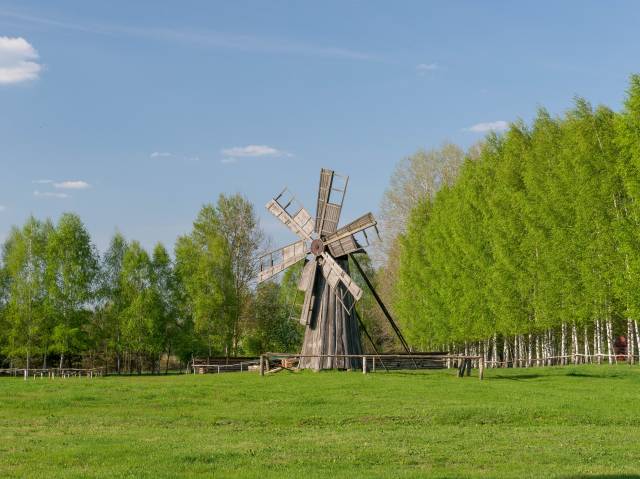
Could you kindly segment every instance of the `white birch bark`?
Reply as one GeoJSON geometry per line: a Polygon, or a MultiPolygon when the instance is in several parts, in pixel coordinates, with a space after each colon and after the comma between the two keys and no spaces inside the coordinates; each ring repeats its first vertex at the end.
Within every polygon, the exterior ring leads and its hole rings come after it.
{"type": "Polygon", "coordinates": [[[595,331],[596,337],[596,341],[597,341],[594,345],[595,352],[598,364],[601,364],[601,327],[600,322],[597,318],[596,320],[595,331]]]}
{"type": "Polygon", "coordinates": [[[566,358],[563,356],[566,356],[566,340],[567,326],[565,322],[562,322],[561,329],[561,337],[560,342],[561,340],[560,349],[560,354],[562,357],[560,361],[560,364],[565,365],[566,363],[566,358]]]}
{"type": "Polygon", "coordinates": [[[607,319],[605,322],[606,341],[607,345],[607,350],[608,360],[609,364],[613,364],[615,359],[613,344],[613,336],[611,320],[607,319]]]}
{"type": "Polygon", "coordinates": [[[634,318],[633,323],[635,325],[636,335],[635,333],[636,341],[636,352],[639,356],[638,357],[638,362],[640,362],[640,329],[638,329],[638,320],[634,318]]]}
{"type": "Polygon", "coordinates": [[[508,336],[505,335],[503,341],[503,359],[504,363],[503,367],[508,367],[509,359],[509,357],[508,336]]]}
{"type": "Polygon", "coordinates": [[[588,327],[586,324],[584,327],[584,341],[583,339],[584,345],[584,352],[585,356],[584,358],[584,362],[591,362],[590,353],[589,341],[588,334],[588,327]]]}
{"type": "Polygon", "coordinates": [[[633,326],[631,320],[627,318],[627,329],[626,354],[627,360],[626,358],[628,364],[633,364],[633,326]]]}
{"type": "Polygon", "coordinates": [[[498,360],[497,347],[497,333],[494,333],[493,340],[493,361],[495,361],[494,366],[495,367],[499,366],[498,365],[497,362],[498,360]]]}

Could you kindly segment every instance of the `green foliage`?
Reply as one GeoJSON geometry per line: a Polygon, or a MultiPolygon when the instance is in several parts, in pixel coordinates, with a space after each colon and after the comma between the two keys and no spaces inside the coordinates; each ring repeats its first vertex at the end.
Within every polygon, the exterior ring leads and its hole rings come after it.
{"type": "Polygon", "coordinates": [[[3,341],[3,352],[10,357],[23,357],[29,365],[32,356],[42,349],[42,337],[47,335],[48,324],[47,317],[47,243],[53,228],[50,222],[42,223],[31,216],[21,229],[13,228],[3,248],[4,289],[6,293],[4,311],[7,327],[3,341]]]}
{"type": "Polygon", "coordinates": [[[395,308],[413,344],[421,346],[483,340],[493,336],[537,333],[559,327],[563,324],[585,325],[597,320],[613,321],[615,329],[622,331],[627,317],[637,318],[640,311],[636,291],[640,285],[639,212],[640,132],[640,77],[634,75],[624,111],[619,115],[604,107],[593,108],[583,99],[576,99],[574,108],[560,118],[553,118],[542,109],[529,128],[521,122],[513,124],[503,136],[490,135],[481,147],[477,157],[466,161],[456,182],[433,196],[425,196],[414,208],[401,241],[400,272],[395,294],[395,308]]]}
{"type": "Polygon", "coordinates": [[[117,232],[101,259],[98,254],[86,229],[77,215],[64,213],[56,225],[30,218],[22,228],[13,228],[3,246],[0,267],[0,365],[31,366],[37,356],[37,366],[46,367],[54,357],[60,367],[71,364],[102,365],[119,372],[145,369],[159,372],[162,357],[176,356],[185,363],[195,357],[242,353],[243,341],[258,336],[268,338],[267,343],[289,350],[299,342],[300,328],[285,316],[284,294],[268,298],[281,313],[265,322],[265,298],[258,296],[252,285],[257,248],[261,245],[262,235],[252,205],[241,195],[223,196],[216,205],[205,205],[198,214],[191,233],[178,239],[175,246],[175,262],[161,243],[155,246],[151,255],[136,241],[129,242],[117,232]]]}
{"type": "Polygon", "coordinates": [[[185,312],[192,319],[195,332],[203,337],[208,356],[223,352],[230,353],[233,337],[233,326],[237,305],[231,259],[228,245],[221,234],[219,221],[214,206],[206,205],[200,212],[195,222],[192,234],[178,239],[175,250],[176,258],[176,270],[185,291],[184,299],[189,303],[184,306],[185,312]]]}
{"type": "Polygon", "coordinates": [[[97,254],[87,231],[77,215],[66,213],[61,218],[47,241],[47,297],[49,318],[53,319],[50,351],[60,353],[60,365],[62,366],[65,354],[82,351],[85,347],[82,326],[86,311],[85,307],[93,301],[95,292],[95,283],[99,268],[97,254]]]}

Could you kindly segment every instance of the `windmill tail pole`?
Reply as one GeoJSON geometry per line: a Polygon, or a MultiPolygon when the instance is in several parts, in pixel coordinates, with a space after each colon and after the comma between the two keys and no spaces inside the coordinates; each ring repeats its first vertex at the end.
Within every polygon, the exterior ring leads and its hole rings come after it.
{"type": "MultiPolygon", "coordinates": [[[[388,372],[388,370],[386,366],[382,360],[375,344],[368,332],[365,326],[360,317],[357,313],[358,312],[354,311],[356,317],[359,323],[361,328],[365,335],[368,339],[372,346],[372,347],[384,369],[388,372]]],[[[366,358],[362,360],[366,361],[366,358]]]]}
{"type": "MultiPolygon", "coordinates": [[[[406,353],[411,355],[411,352],[406,341],[399,328],[381,299],[353,253],[350,253],[349,256],[353,261],[364,280],[393,329],[400,341],[406,353]]],[[[416,370],[418,368],[414,358],[412,356],[412,361],[416,370]]]]}

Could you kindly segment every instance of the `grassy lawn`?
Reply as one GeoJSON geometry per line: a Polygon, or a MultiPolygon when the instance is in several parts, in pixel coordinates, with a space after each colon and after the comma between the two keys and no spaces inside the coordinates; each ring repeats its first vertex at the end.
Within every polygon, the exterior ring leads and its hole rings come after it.
{"type": "Polygon", "coordinates": [[[483,383],[474,378],[457,379],[452,371],[376,373],[372,374],[329,372],[282,373],[262,378],[253,373],[191,376],[35,380],[0,378],[0,477],[269,477],[394,478],[417,477],[640,477],[640,368],[624,366],[583,366],[543,369],[489,370],[483,383]]]}

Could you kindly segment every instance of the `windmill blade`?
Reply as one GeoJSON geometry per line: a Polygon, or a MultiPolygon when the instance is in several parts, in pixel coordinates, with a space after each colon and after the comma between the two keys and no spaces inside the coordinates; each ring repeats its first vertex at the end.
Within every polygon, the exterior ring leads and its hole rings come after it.
{"type": "Polygon", "coordinates": [[[315,259],[306,263],[302,271],[300,278],[298,282],[298,289],[301,291],[306,291],[312,286],[315,274],[317,263],[315,259]]]}
{"type": "Polygon", "coordinates": [[[309,251],[307,243],[304,240],[296,242],[284,247],[266,254],[259,258],[260,269],[258,277],[258,282],[262,282],[267,280],[299,261],[305,258],[309,251]]]}
{"type": "Polygon", "coordinates": [[[317,263],[315,259],[308,262],[303,270],[298,286],[299,289],[305,291],[305,295],[301,313],[300,322],[303,325],[308,325],[312,316],[315,299],[314,292],[315,278],[317,270],[317,263]]]}
{"type": "Polygon", "coordinates": [[[336,174],[333,170],[323,169],[321,171],[316,213],[315,228],[316,233],[322,237],[329,235],[335,232],[337,228],[349,178],[336,174]]]}
{"type": "Polygon", "coordinates": [[[286,188],[279,195],[267,203],[266,208],[286,226],[300,238],[306,240],[310,240],[314,225],[311,215],[307,211],[286,188]]]}
{"type": "Polygon", "coordinates": [[[324,242],[327,246],[334,257],[340,257],[367,247],[371,244],[370,235],[372,233],[379,237],[377,226],[377,222],[371,213],[368,213],[344,226],[334,233],[326,238],[324,242]]]}
{"type": "Polygon", "coordinates": [[[323,251],[322,256],[324,260],[321,267],[322,273],[329,285],[336,291],[339,281],[343,284],[353,297],[356,302],[362,297],[363,291],[331,256],[323,251]]]}

